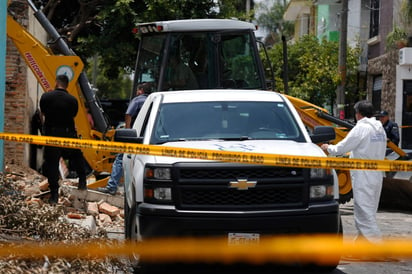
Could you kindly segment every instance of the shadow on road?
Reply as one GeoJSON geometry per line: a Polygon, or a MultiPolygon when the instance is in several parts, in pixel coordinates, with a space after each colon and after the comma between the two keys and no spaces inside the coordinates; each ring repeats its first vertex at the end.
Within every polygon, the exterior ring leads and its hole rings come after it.
{"type": "Polygon", "coordinates": [[[194,274],[192,273],[201,274],[228,274],[232,273],[241,274],[274,274],[272,273],[281,274],[323,274],[321,273],[330,274],[345,274],[338,269],[328,270],[310,266],[290,266],[270,264],[261,265],[245,264],[231,264],[233,265],[225,264],[168,264],[162,265],[156,264],[138,271],[137,273],[165,273],[194,274]]]}

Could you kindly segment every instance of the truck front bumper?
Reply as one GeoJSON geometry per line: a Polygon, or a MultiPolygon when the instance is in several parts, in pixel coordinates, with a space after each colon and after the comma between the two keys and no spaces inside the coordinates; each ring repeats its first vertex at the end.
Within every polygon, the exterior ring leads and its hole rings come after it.
{"type": "Polygon", "coordinates": [[[261,235],[288,234],[313,234],[318,233],[339,234],[341,225],[340,222],[339,205],[335,200],[330,202],[319,204],[314,204],[305,209],[266,211],[249,211],[235,212],[229,211],[225,212],[215,211],[179,211],[173,206],[162,206],[143,203],[139,204],[137,212],[139,221],[139,227],[142,238],[189,236],[224,236],[230,233],[257,233],[261,235]]]}

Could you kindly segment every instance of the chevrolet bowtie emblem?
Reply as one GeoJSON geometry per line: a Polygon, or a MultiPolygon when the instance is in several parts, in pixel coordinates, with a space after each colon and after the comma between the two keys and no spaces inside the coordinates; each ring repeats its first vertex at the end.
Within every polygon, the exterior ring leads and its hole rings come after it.
{"type": "Polygon", "coordinates": [[[257,182],[258,181],[249,181],[246,179],[237,179],[237,181],[233,181],[229,182],[229,187],[232,188],[236,188],[239,190],[246,190],[250,188],[254,188],[256,186],[257,182]]]}

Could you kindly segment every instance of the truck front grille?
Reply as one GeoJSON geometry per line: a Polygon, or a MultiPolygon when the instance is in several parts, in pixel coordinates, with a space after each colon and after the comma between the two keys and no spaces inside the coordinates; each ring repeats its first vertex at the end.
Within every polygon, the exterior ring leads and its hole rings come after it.
{"type": "Polygon", "coordinates": [[[205,164],[196,166],[191,163],[190,165],[180,164],[175,165],[174,174],[176,184],[174,187],[174,199],[176,203],[176,207],[180,209],[213,210],[256,210],[290,208],[298,208],[307,206],[307,194],[308,188],[304,181],[307,174],[304,169],[264,166],[256,166],[238,165],[230,167],[226,164],[215,164],[211,166],[205,164]],[[229,187],[230,182],[239,180],[237,179],[245,179],[258,182],[255,187],[244,190],[229,187]]]}

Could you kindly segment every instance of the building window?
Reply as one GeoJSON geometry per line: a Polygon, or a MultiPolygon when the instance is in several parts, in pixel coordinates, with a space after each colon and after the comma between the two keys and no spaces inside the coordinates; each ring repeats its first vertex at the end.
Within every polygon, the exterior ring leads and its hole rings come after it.
{"type": "Polygon", "coordinates": [[[309,34],[309,24],[310,18],[308,14],[305,14],[300,17],[300,37],[304,36],[309,34]]]}
{"type": "Polygon", "coordinates": [[[380,11],[380,0],[370,0],[370,29],[369,38],[371,38],[379,35],[379,31],[380,11]]]}

